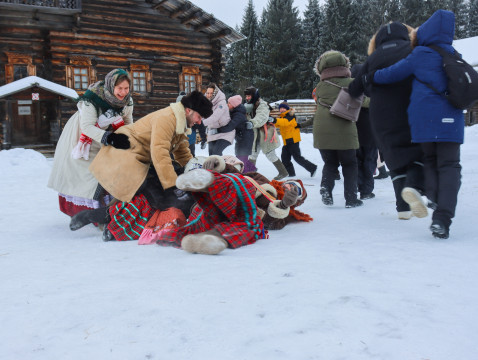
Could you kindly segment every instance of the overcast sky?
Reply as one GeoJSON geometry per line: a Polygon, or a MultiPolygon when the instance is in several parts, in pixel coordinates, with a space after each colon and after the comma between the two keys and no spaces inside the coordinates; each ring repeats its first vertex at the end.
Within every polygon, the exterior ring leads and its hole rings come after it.
{"type": "MultiPolygon", "coordinates": [[[[232,1],[216,0],[191,0],[192,3],[207,12],[213,14],[214,17],[233,28],[237,25],[241,26],[243,16],[249,0],[236,0],[232,1]]],[[[253,0],[254,7],[259,20],[261,16],[263,8],[267,6],[268,0],[253,0]]],[[[294,6],[299,9],[299,14],[302,18],[302,13],[306,8],[309,0],[294,0],[294,6]]]]}

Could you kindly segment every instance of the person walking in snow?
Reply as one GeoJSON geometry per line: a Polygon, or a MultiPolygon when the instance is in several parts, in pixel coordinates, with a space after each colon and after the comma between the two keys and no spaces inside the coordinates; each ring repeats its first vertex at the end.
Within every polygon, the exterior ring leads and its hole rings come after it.
{"type": "MultiPolygon", "coordinates": [[[[401,193],[405,187],[415,188],[418,192],[424,192],[423,153],[420,145],[412,142],[408,120],[407,108],[410,100],[412,78],[408,77],[393,85],[375,84],[364,87],[362,76],[370,72],[390,66],[409,55],[412,50],[410,40],[410,32],[414,29],[399,22],[393,22],[380,27],[376,34],[370,39],[368,51],[369,56],[361,68],[356,72],[354,81],[349,85],[349,93],[353,96],[358,96],[365,92],[371,98],[369,107],[371,124],[379,150],[383,154],[390,173],[395,194],[397,215],[399,219],[407,220],[411,218],[412,212],[408,203],[403,200],[401,193]]],[[[427,215],[426,208],[415,208],[415,216],[423,217],[427,215]]]]}
{"type": "Polygon", "coordinates": [[[343,54],[337,51],[331,50],[320,55],[315,64],[315,71],[320,76],[320,80],[316,88],[317,108],[313,121],[313,131],[314,147],[318,149],[324,162],[320,191],[323,203],[328,206],[333,205],[332,191],[335,185],[335,180],[339,165],[341,165],[344,182],[345,207],[351,208],[363,205],[362,201],[357,198],[357,162],[356,151],[359,147],[357,129],[355,123],[336,116],[330,113],[330,107],[336,99],[341,87],[347,87],[351,81],[350,64],[349,59],[343,54]]]}
{"type": "Polygon", "coordinates": [[[260,97],[259,90],[252,86],[247,88],[246,88],[244,92],[246,100],[246,104],[245,104],[248,121],[253,122],[254,138],[252,149],[252,153],[249,157],[249,159],[255,166],[260,150],[264,153],[267,159],[275,166],[279,173],[274,179],[277,180],[283,179],[289,175],[286,168],[276,154],[274,150],[280,146],[280,142],[277,137],[277,133],[275,127],[272,123],[268,123],[270,111],[269,105],[260,97]]]}
{"type": "Polygon", "coordinates": [[[72,216],[86,209],[97,209],[110,201],[111,197],[103,195],[98,186],[98,182],[88,168],[102,147],[126,149],[130,146],[127,135],[119,134],[114,130],[133,122],[133,101],[131,95],[132,82],[129,74],[124,69],[114,69],[107,74],[104,81],[99,81],[89,86],[86,92],[80,97],[77,105],[78,111],[69,119],[62,132],[55,151],[53,166],[47,186],[59,192],[59,198],[60,210],[67,215],[72,216]]]}
{"type": "Polygon", "coordinates": [[[308,171],[313,178],[316,174],[317,170],[317,166],[302,156],[299,144],[301,140],[300,133],[300,127],[297,122],[295,116],[295,110],[290,108],[287,102],[282,102],[279,106],[280,115],[277,118],[269,120],[279,129],[283,140],[283,144],[281,156],[281,159],[290,177],[296,176],[294,166],[291,160],[291,158],[308,171]]]}
{"type": "MultiPolygon", "coordinates": [[[[455,17],[453,12],[442,10],[438,10],[412,34],[413,51],[406,58],[387,68],[365,75],[365,83],[385,84],[398,82],[410,76],[414,76],[412,93],[408,110],[412,141],[420,144],[424,154],[426,195],[432,202],[436,203],[436,209],[433,213],[430,229],[435,238],[448,238],[450,225],[455,214],[458,193],[461,183],[460,146],[464,140],[464,116],[463,111],[453,106],[445,97],[431,89],[427,84],[431,85],[440,92],[445,92],[447,88],[447,78],[442,62],[442,56],[428,45],[436,45],[450,53],[456,52],[452,46],[455,28],[455,17]]],[[[402,192],[405,201],[409,203],[411,207],[427,208],[419,192],[412,188],[404,188],[402,192]]]]}

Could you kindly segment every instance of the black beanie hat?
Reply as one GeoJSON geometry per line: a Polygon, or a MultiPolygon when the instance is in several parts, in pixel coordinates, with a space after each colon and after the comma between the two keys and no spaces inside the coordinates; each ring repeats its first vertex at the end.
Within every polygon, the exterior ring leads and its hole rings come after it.
{"type": "Polygon", "coordinates": [[[244,90],[244,94],[247,95],[249,95],[254,96],[256,92],[257,89],[255,87],[251,86],[249,87],[244,90]]]}
{"type": "Polygon", "coordinates": [[[189,95],[182,97],[181,102],[185,108],[189,108],[199,113],[201,117],[206,118],[210,117],[213,113],[212,109],[213,105],[211,101],[204,96],[201,92],[196,90],[190,93],[189,95]]]}

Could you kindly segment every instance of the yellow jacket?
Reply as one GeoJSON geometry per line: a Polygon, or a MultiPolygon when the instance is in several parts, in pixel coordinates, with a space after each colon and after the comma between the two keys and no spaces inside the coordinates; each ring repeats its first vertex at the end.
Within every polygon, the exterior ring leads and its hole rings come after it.
{"type": "Polygon", "coordinates": [[[296,128],[297,124],[296,120],[294,115],[295,113],[294,109],[290,109],[280,114],[276,121],[275,126],[280,129],[280,132],[283,139],[283,143],[285,146],[286,140],[292,138],[294,143],[301,142],[300,132],[300,128],[296,128]]]}

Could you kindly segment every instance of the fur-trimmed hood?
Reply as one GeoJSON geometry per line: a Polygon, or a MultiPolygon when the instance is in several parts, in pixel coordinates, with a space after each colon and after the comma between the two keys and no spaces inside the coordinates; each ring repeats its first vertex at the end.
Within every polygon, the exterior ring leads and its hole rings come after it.
{"type": "Polygon", "coordinates": [[[349,58],[342,53],[338,51],[334,50],[329,50],[320,55],[316,62],[315,61],[314,70],[317,75],[321,76],[324,70],[337,67],[343,67],[349,69],[350,67],[350,62],[349,58]]]}

